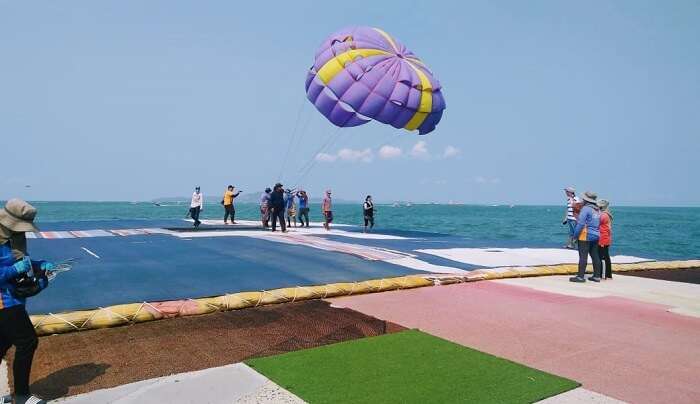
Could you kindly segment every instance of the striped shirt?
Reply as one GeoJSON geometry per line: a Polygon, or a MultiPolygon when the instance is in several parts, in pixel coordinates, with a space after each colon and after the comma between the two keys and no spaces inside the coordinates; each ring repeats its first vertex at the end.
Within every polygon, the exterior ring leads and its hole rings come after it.
{"type": "Polygon", "coordinates": [[[571,220],[575,221],[577,220],[575,215],[574,214],[574,206],[578,201],[578,199],[574,196],[572,197],[568,197],[567,200],[567,207],[566,220],[571,220]]]}

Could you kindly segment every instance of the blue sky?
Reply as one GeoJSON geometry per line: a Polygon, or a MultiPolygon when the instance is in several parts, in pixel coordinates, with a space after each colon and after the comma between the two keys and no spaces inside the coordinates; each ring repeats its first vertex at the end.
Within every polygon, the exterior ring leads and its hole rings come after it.
{"type": "Polygon", "coordinates": [[[281,170],[285,184],[299,182],[303,165],[314,164],[302,184],[314,194],[330,186],[340,198],[355,199],[370,193],[383,200],[446,201],[529,204],[561,203],[563,186],[594,190],[618,204],[649,205],[700,205],[697,159],[700,144],[700,1],[576,1],[474,1],[230,2],[129,1],[111,2],[0,2],[0,134],[4,173],[0,178],[0,199],[18,196],[38,200],[145,200],[161,196],[188,195],[197,183],[209,194],[219,194],[229,182],[253,193],[276,181],[281,170]],[[333,31],[348,25],[377,26],[394,35],[428,64],[443,84],[448,109],[436,131],[423,137],[376,123],[338,131],[304,99],[304,79],[319,43],[333,31]],[[336,137],[319,161],[310,163],[321,146],[336,137]],[[285,165],[283,161],[293,135],[298,141],[285,165]]]}

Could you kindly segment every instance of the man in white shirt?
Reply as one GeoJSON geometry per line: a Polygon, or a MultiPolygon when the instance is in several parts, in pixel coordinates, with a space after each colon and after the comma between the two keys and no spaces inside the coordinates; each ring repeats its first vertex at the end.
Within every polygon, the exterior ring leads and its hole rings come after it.
{"type": "Polygon", "coordinates": [[[200,187],[198,185],[192,195],[190,207],[190,215],[194,221],[194,227],[197,228],[201,223],[199,219],[200,212],[203,210],[204,200],[203,195],[200,191],[200,187]]]}

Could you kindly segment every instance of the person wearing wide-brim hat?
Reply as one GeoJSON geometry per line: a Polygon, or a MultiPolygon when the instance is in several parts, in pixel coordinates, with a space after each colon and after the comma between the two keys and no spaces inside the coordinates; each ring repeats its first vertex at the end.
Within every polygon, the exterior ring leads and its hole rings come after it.
{"type": "Polygon", "coordinates": [[[610,253],[609,249],[612,243],[612,227],[613,215],[609,208],[609,201],[602,199],[598,199],[597,204],[600,211],[600,227],[599,229],[600,235],[598,243],[601,260],[603,267],[602,273],[605,279],[612,279],[612,267],[610,253]]]}
{"type": "Polygon", "coordinates": [[[594,282],[600,282],[601,274],[601,263],[598,245],[599,238],[600,212],[597,206],[597,194],[587,191],[582,196],[584,205],[579,214],[574,234],[578,241],[579,260],[577,276],[569,278],[573,282],[585,282],[585,273],[589,255],[593,266],[593,276],[587,278],[594,282]]]}
{"type": "MultiPolygon", "coordinates": [[[[33,357],[38,343],[36,334],[25,308],[26,297],[34,295],[48,286],[48,280],[45,275],[45,271],[53,269],[53,264],[45,261],[33,261],[28,257],[25,233],[38,231],[33,222],[37,212],[33,206],[21,199],[10,199],[0,211],[0,359],[4,357],[10,347],[16,346],[13,369],[14,385],[14,403],[45,403],[45,401],[31,395],[29,389],[29,379],[33,357]]],[[[13,396],[7,396],[2,399],[6,402],[12,402],[13,396]]]]}

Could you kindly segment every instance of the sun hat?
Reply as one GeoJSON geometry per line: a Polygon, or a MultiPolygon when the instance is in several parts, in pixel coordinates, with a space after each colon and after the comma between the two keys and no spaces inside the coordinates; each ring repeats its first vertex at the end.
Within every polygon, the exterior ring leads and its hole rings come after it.
{"type": "Polygon", "coordinates": [[[331,189],[328,189],[324,192],[327,194],[331,194],[331,192],[332,194],[331,189]]]}
{"type": "Polygon", "coordinates": [[[607,209],[609,205],[609,201],[605,199],[601,199],[596,201],[597,205],[601,210],[607,210],[607,209]]]}
{"type": "Polygon", "coordinates": [[[597,194],[593,192],[587,191],[583,193],[582,199],[587,202],[594,204],[598,203],[597,202],[597,194]]]}
{"type": "Polygon", "coordinates": [[[14,232],[37,232],[38,230],[33,222],[37,212],[36,208],[25,201],[20,199],[15,198],[7,201],[4,208],[0,210],[0,224],[14,232]]]}
{"type": "Polygon", "coordinates": [[[569,187],[564,188],[565,191],[571,193],[575,193],[575,188],[569,186],[569,187]]]}

